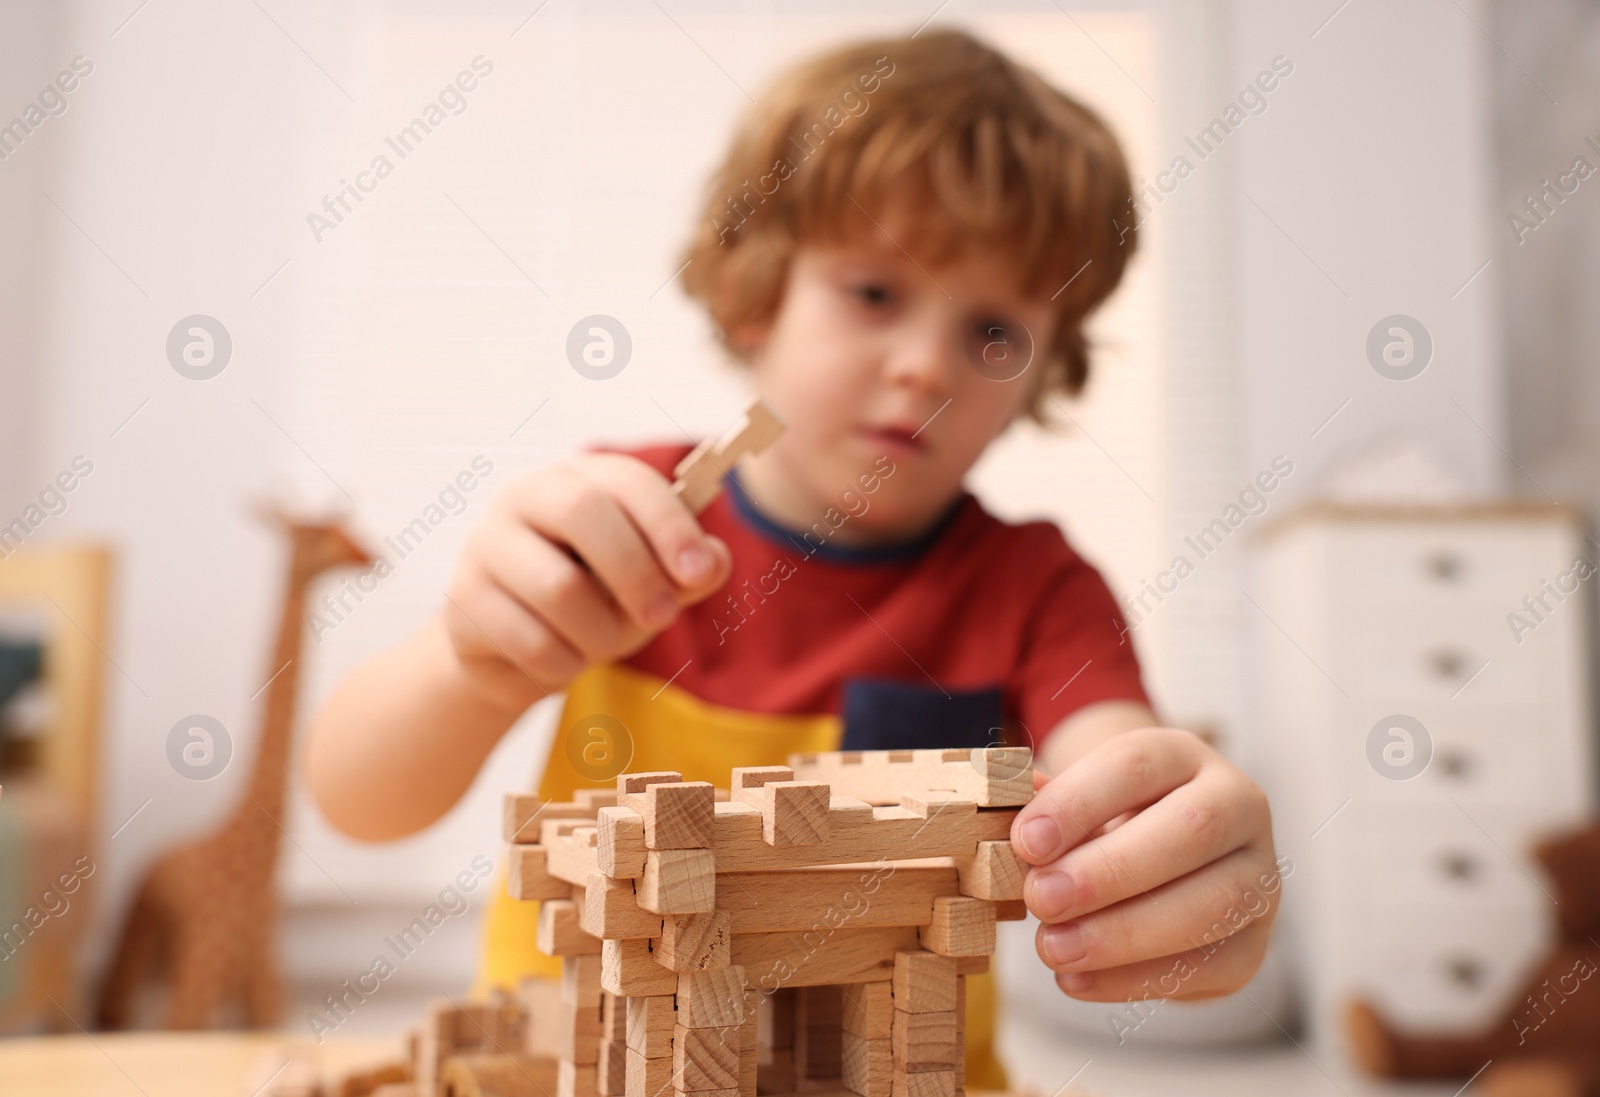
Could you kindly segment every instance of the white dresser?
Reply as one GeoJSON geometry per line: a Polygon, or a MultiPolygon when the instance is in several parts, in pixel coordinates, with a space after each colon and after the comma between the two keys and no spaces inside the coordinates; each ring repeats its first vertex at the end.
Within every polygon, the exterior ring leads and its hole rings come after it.
{"type": "Polygon", "coordinates": [[[1399,1024],[1452,1031],[1488,1020],[1505,1007],[1550,937],[1552,903],[1529,849],[1538,835],[1589,815],[1595,788],[1589,644],[1597,552],[1577,514],[1561,508],[1508,505],[1443,509],[1315,506],[1287,517],[1260,540],[1255,600],[1258,737],[1266,757],[1279,851],[1295,865],[1285,891],[1284,931],[1305,982],[1313,1040],[1325,1047],[1342,1042],[1340,1011],[1351,995],[1366,994],[1399,1024]]]}

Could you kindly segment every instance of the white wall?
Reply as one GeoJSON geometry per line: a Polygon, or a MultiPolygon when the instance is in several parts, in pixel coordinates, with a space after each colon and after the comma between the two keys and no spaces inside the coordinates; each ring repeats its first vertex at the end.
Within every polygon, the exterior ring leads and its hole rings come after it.
{"type": "Polygon", "coordinates": [[[1430,442],[1463,480],[1482,493],[1504,490],[1505,417],[1499,367],[1497,310],[1500,273],[1493,264],[1461,288],[1495,253],[1490,238],[1487,54],[1495,48],[1473,21],[1485,22],[1484,4],[1415,2],[1336,5],[1239,0],[1234,7],[1233,51],[1239,79],[1279,52],[1295,60],[1296,70],[1272,108],[1242,133],[1235,212],[1237,217],[1241,348],[1248,400],[1248,461],[1254,468],[1280,452],[1306,467],[1289,485],[1297,496],[1312,486],[1317,470],[1341,451],[1399,429],[1430,442]],[[1413,381],[1389,381],[1370,367],[1364,349],[1368,330],[1381,318],[1397,312],[1418,317],[1434,336],[1434,362],[1413,381]],[[1311,437],[1347,399],[1351,402],[1315,438],[1311,437]]]}

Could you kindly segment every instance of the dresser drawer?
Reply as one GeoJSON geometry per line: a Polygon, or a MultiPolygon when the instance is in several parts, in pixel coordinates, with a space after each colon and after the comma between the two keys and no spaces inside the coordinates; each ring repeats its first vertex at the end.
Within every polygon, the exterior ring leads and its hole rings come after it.
{"type": "Polygon", "coordinates": [[[1353,908],[1351,914],[1363,928],[1349,936],[1349,954],[1332,959],[1348,974],[1338,992],[1345,999],[1360,993],[1372,999],[1399,1026],[1422,1030],[1457,1030],[1485,1024],[1499,1015],[1524,982],[1531,966],[1549,945],[1548,917],[1531,917],[1523,911],[1385,904],[1353,908]]]}
{"type": "Polygon", "coordinates": [[[1566,748],[1572,737],[1547,705],[1475,705],[1462,698],[1452,703],[1413,706],[1398,714],[1371,703],[1349,705],[1352,717],[1338,738],[1352,792],[1358,799],[1402,803],[1447,803],[1451,798],[1465,805],[1546,805],[1559,811],[1563,799],[1552,794],[1565,786],[1555,769],[1570,752],[1566,748]],[[1414,727],[1387,718],[1395,715],[1416,719],[1425,734],[1417,736],[1414,727]],[[1402,778],[1418,756],[1427,760],[1420,774],[1402,778]]]}
{"type": "Polygon", "coordinates": [[[1335,571],[1336,583],[1368,606],[1429,608],[1461,601],[1499,606],[1502,615],[1572,564],[1570,532],[1558,524],[1418,524],[1401,526],[1371,525],[1339,532],[1340,564],[1335,571]]]}
{"type": "Polygon", "coordinates": [[[1548,829],[1532,810],[1462,809],[1449,802],[1410,809],[1388,804],[1351,804],[1353,839],[1349,844],[1348,887],[1367,903],[1413,905],[1468,918],[1489,906],[1522,910],[1525,917],[1541,921],[1552,907],[1551,885],[1530,853],[1532,845],[1548,829]]]}
{"type": "Polygon", "coordinates": [[[1462,603],[1437,606],[1425,612],[1403,613],[1391,607],[1382,616],[1354,604],[1343,607],[1334,620],[1340,658],[1333,676],[1352,696],[1412,704],[1454,702],[1480,703],[1539,702],[1550,685],[1547,663],[1534,648],[1518,645],[1506,621],[1507,604],[1462,603]]]}

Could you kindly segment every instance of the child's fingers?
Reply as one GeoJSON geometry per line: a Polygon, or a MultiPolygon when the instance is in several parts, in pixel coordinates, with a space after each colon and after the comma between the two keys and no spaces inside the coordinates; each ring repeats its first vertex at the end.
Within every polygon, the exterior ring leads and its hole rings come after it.
{"type": "Polygon", "coordinates": [[[637,644],[645,635],[600,586],[592,574],[558,547],[521,524],[507,523],[507,528],[485,543],[480,551],[486,572],[590,662],[608,661],[637,644]]]}
{"type": "Polygon", "coordinates": [[[526,693],[526,685],[510,679],[522,678],[542,691],[561,688],[585,668],[584,658],[507,590],[486,575],[472,583],[453,583],[444,607],[447,626],[464,661],[479,663],[478,670],[498,664],[509,668],[503,683],[526,693]]]}
{"type": "Polygon", "coordinates": [[[1188,875],[1141,894],[1070,921],[1041,925],[1036,939],[1040,957],[1056,972],[1087,971],[1117,967],[1195,948],[1236,933],[1255,921],[1271,921],[1281,887],[1269,860],[1253,851],[1240,850],[1188,875]]]}
{"type": "Polygon", "coordinates": [[[1057,984],[1068,996],[1084,1001],[1128,1003],[1134,1001],[1137,1005],[1117,1014],[1128,1028],[1136,1029],[1153,1009],[1165,1008],[1157,1001],[1149,1000],[1152,994],[1183,1000],[1208,998],[1233,993],[1248,982],[1259,966],[1269,940],[1270,928],[1266,923],[1254,923],[1216,944],[1111,968],[1087,972],[1058,973],[1057,984]]]}
{"type": "Polygon", "coordinates": [[[1261,832],[1264,820],[1255,813],[1260,794],[1236,771],[1220,767],[1208,770],[1117,827],[1069,851],[1057,861],[1029,870],[1024,889],[1030,911],[1045,922],[1074,918],[1145,893],[1201,869],[1251,842],[1261,832]]]}
{"type": "Polygon", "coordinates": [[[531,495],[519,498],[520,516],[540,534],[575,551],[614,598],[640,626],[651,632],[664,627],[679,610],[678,589],[659,565],[651,550],[616,498],[609,491],[580,474],[565,469],[540,483],[531,495]]]}
{"type": "Polygon", "coordinates": [[[696,517],[672,491],[670,483],[649,466],[634,458],[598,459],[592,468],[599,481],[617,500],[648,543],[655,558],[670,578],[687,592],[710,592],[708,585],[725,574],[726,546],[703,531],[696,517]]]}
{"type": "Polygon", "coordinates": [[[1021,857],[1030,864],[1045,864],[1087,840],[1118,816],[1154,802],[1193,777],[1203,760],[1196,739],[1175,729],[1152,728],[1124,733],[1081,758],[1043,788],[1018,814],[1011,831],[1012,842],[1021,857]]]}

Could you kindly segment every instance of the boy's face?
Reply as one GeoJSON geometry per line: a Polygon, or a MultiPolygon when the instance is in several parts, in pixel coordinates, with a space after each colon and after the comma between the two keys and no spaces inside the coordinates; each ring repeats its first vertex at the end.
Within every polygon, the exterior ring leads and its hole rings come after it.
{"type": "Polygon", "coordinates": [[[986,446],[1023,410],[1040,368],[1034,356],[1053,339],[1054,315],[1050,302],[1027,298],[1018,291],[1007,256],[988,251],[968,253],[935,265],[914,259],[893,242],[911,237],[904,218],[890,215],[839,245],[802,247],[792,261],[780,307],[770,323],[734,336],[750,347],[755,391],[787,421],[788,429],[764,455],[751,461],[746,478],[753,493],[780,523],[805,528],[822,519],[828,507],[852,515],[829,540],[841,543],[870,543],[915,534],[941,514],[986,446]]]}

